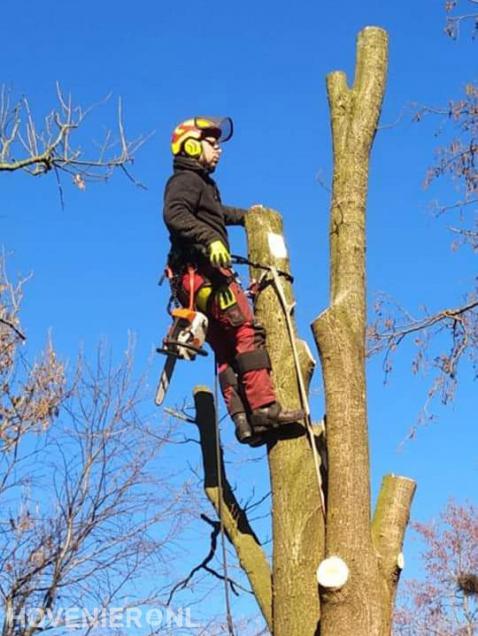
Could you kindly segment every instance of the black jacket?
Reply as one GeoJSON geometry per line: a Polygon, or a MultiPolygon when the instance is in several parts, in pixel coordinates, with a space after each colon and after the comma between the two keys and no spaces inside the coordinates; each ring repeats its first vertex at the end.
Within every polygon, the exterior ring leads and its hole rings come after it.
{"type": "Polygon", "coordinates": [[[174,162],[174,173],[167,182],[164,197],[164,219],[170,234],[171,246],[170,261],[199,263],[206,258],[209,245],[216,240],[221,240],[229,250],[229,245],[226,225],[244,225],[245,210],[222,205],[219,191],[215,182],[209,175],[208,171],[195,160],[185,157],[175,157],[174,162]]]}

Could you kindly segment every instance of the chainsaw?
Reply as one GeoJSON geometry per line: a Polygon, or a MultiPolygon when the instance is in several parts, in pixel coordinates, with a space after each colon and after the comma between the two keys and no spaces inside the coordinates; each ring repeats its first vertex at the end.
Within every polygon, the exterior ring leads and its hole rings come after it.
{"type": "Polygon", "coordinates": [[[207,356],[208,352],[202,348],[207,334],[208,320],[206,316],[200,312],[185,308],[176,308],[171,310],[173,322],[166,336],[163,340],[163,346],[155,350],[159,353],[167,356],[159,382],[155,398],[156,405],[161,405],[167,392],[177,359],[193,361],[197,355],[207,356]]]}

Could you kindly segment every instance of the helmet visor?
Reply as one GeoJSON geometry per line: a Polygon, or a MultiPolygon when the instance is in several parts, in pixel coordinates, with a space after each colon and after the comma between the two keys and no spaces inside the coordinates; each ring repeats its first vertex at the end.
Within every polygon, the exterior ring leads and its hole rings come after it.
{"type": "Polygon", "coordinates": [[[219,143],[228,141],[233,136],[233,123],[230,117],[221,118],[211,117],[196,117],[194,121],[196,128],[202,131],[202,136],[205,137],[209,135],[216,137],[219,143]]]}

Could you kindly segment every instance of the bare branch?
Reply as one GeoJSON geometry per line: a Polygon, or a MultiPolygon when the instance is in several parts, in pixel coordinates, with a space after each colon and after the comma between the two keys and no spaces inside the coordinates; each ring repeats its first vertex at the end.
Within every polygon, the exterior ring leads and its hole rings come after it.
{"type": "Polygon", "coordinates": [[[398,344],[408,335],[424,330],[438,323],[450,320],[453,322],[459,321],[464,314],[478,307],[478,300],[473,300],[459,307],[442,310],[430,316],[417,320],[411,321],[399,327],[395,327],[395,324],[387,319],[386,324],[394,328],[388,331],[380,331],[371,327],[368,334],[369,340],[369,346],[368,355],[372,355],[385,348],[389,350],[393,349],[398,344]]]}
{"type": "Polygon", "coordinates": [[[145,601],[159,603],[164,594],[153,587],[144,594],[135,589],[135,582],[152,567],[157,577],[163,566],[164,548],[171,550],[171,542],[184,522],[179,513],[181,493],[169,485],[159,462],[159,453],[168,440],[167,435],[153,435],[140,415],[143,379],[134,380],[131,349],[119,366],[115,367],[104,349],[99,349],[95,366],[81,360],[68,376],[49,340],[42,357],[33,364],[24,359],[19,350],[22,334],[19,317],[23,280],[14,286],[7,278],[4,265],[0,261],[0,504],[3,514],[0,518],[0,599],[2,606],[3,636],[31,636],[46,629],[61,634],[61,626],[52,619],[52,613],[68,607],[107,607],[112,601],[138,605],[145,601]]]}
{"type": "Polygon", "coordinates": [[[209,552],[199,565],[195,566],[186,578],[176,584],[172,589],[170,593],[166,604],[170,605],[174,595],[179,589],[185,589],[196,573],[202,569],[203,569],[217,578],[221,580],[227,580],[232,592],[238,597],[238,589],[251,593],[250,591],[228,577],[227,579],[212,568],[209,565],[216,553],[217,547],[217,541],[220,531],[221,525],[219,521],[213,521],[204,514],[199,515],[202,520],[209,524],[212,528],[210,539],[211,543],[209,552]]]}
{"type": "Polygon", "coordinates": [[[10,321],[0,317],[0,322],[6,325],[15,332],[18,337],[22,340],[26,340],[26,336],[11,322],[10,321]]]}
{"type": "MultiPolygon", "coordinates": [[[[463,23],[473,23],[472,32],[472,37],[475,38],[478,30],[478,12],[466,13],[462,13],[455,15],[450,15],[459,5],[464,3],[459,0],[446,0],[445,7],[447,14],[446,22],[444,30],[445,34],[453,39],[457,39],[460,35],[460,28],[463,23]]],[[[467,4],[476,6],[478,4],[476,0],[467,0],[467,4]]]]}
{"type": "Polygon", "coordinates": [[[87,109],[74,105],[71,95],[66,98],[58,82],[56,86],[58,104],[58,108],[51,111],[44,119],[43,130],[38,131],[31,110],[29,102],[25,97],[11,107],[9,91],[3,86],[0,93],[0,171],[11,171],[23,170],[34,176],[42,175],[53,169],[65,171],[74,177],[74,182],[78,185],[90,180],[108,180],[116,169],[120,168],[135,185],[144,187],[140,182],[134,179],[127,168],[128,164],[133,163],[134,155],[150,136],[144,136],[128,141],[124,127],[122,101],[118,102],[118,138],[114,139],[110,130],[107,131],[97,151],[83,151],[78,143],[72,143],[73,133],[84,126],[85,119],[97,106],[108,101],[110,95],[87,109]]]}
{"type": "MultiPolygon", "coordinates": [[[[393,367],[392,358],[399,346],[411,336],[416,349],[412,362],[412,369],[415,374],[431,366],[436,371],[435,376],[428,391],[426,400],[417,423],[433,418],[428,409],[430,403],[438,394],[443,404],[447,404],[454,397],[458,380],[458,369],[466,354],[474,367],[478,365],[478,301],[473,294],[468,301],[459,307],[445,309],[421,318],[415,318],[395,303],[391,303],[383,294],[375,304],[376,319],[367,329],[369,356],[380,352],[384,354],[383,366],[386,379],[393,367]]],[[[414,437],[416,431],[414,426],[407,437],[414,437]]]]}
{"type": "MultiPolygon", "coordinates": [[[[152,438],[144,436],[137,410],[140,402],[139,384],[132,383],[132,359],[128,358],[116,370],[102,353],[94,370],[83,364],[76,374],[75,385],[62,409],[62,422],[52,429],[34,464],[15,463],[16,471],[28,477],[32,486],[18,509],[12,511],[9,526],[0,523],[0,594],[11,611],[5,619],[3,634],[15,636],[13,619],[35,607],[40,612],[30,621],[22,634],[28,636],[42,630],[45,621],[48,630],[48,617],[52,609],[64,606],[89,607],[100,598],[102,608],[115,600],[123,589],[132,590],[132,582],[154,564],[157,573],[162,546],[170,542],[178,527],[174,498],[169,499],[167,482],[154,476],[153,466],[164,442],[153,443],[152,438]]],[[[151,596],[136,596],[134,603],[138,604],[151,596]]]]}

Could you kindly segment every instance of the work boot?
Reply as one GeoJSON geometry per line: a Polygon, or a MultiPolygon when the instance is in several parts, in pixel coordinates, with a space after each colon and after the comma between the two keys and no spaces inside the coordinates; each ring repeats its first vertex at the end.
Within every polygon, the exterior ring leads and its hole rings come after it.
{"type": "Polygon", "coordinates": [[[238,442],[254,447],[260,446],[267,441],[262,436],[257,434],[253,431],[245,412],[236,413],[232,418],[235,424],[235,435],[238,442]]]}
{"type": "Polygon", "coordinates": [[[276,401],[266,406],[260,407],[252,411],[251,420],[252,429],[254,433],[264,433],[274,428],[300,421],[304,418],[304,411],[300,409],[290,410],[283,410],[280,404],[276,401]]]}
{"type": "Polygon", "coordinates": [[[246,415],[244,412],[236,413],[232,418],[235,424],[235,431],[236,439],[241,443],[248,443],[248,440],[253,437],[253,432],[246,415]]]}

